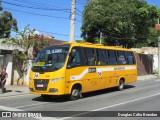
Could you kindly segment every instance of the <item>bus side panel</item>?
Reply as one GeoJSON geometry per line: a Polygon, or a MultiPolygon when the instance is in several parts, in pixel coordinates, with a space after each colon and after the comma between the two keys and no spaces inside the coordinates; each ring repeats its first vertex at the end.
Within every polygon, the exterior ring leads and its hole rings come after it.
{"type": "Polygon", "coordinates": [[[88,72],[89,70],[87,69],[92,68],[96,68],[94,67],[74,67],[76,68],[67,69],[66,72],[66,81],[67,85],[66,92],[68,94],[70,90],[68,89],[73,89],[69,86],[72,86],[77,83],[80,83],[82,86],[82,93],[92,91],[103,89],[104,89],[107,81],[105,76],[105,75],[104,71],[100,76],[99,73],[95,71],[96,72],[88,72]]]}
{"type": "Polygon", "coordinates": [[[66,87],[65,94],[70,94],[70,92],[72,88],[73,85],[77,83],[81,84],[82,88],[82,91],[84,87],[83,86],[83,81],[85,78],[81,76],[85,76],[81,73],[87,68],[85,67],[75,67],[73,68],[66,69],[66,78],[65,76],[66,80],[66,87]]]}
{"type": "Polygon", "coordinates": [[[127,76],[128,75],[125,83],[127,84],[132,83],[137,81],[137,71],[135,70],[130,70],[126,72],[128,72],[127,76]]]}

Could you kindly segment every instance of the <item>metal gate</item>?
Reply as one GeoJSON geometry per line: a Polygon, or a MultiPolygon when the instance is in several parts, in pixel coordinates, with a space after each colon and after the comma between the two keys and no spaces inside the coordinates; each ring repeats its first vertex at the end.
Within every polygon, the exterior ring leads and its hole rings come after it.
{"type": "Polygon", "coordinates": [[[137,54],[136,52],[136,57],[138,69],[138,75],[142,75],[153,74],[153,55],[147,54],[137,54]]]}

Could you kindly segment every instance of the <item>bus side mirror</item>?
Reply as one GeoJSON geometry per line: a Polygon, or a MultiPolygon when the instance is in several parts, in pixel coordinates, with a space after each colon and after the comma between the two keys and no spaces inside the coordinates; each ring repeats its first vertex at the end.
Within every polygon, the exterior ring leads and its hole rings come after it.
{"type": "Polygon", "coordinates": [[[70,54],[71,57],[75,57],[76,55],[76,49],[72,49],[71,53],[70,54]]]}

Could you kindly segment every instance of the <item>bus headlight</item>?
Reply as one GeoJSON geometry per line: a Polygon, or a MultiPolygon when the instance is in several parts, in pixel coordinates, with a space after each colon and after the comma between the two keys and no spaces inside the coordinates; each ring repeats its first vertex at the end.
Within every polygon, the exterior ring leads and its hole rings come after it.
{"type": "Polygon", "coordinates": [[[64,79],[62,78],[56,78],[52,80],[52,83],[54,83],[58,81],[64,79]]]}

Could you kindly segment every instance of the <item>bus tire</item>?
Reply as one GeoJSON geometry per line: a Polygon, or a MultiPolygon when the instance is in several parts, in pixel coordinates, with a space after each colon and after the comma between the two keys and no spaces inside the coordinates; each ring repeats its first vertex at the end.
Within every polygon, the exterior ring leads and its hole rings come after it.
{"type": "Polygon", "coordinates": [[[43,98],[45,100],[49,100],[51,97],[51,95],[47,95],[41,94],[41,98],[43,98]]]}
{"type": "Polygon", "coordinates": [[[80,87],[76,86],[74,86],[71,91],[70,95],[69,96],[69,100],[73,101],[74,100],[78,100],[76,99],[82,98],[81,90],[80,87]]]}
{"type": "Polygon", "coordinates": [[[124,84],[125,86],[124,80],[121,79],[119,82],[118,90],[121,91],[124,89],[124,84]]]}

